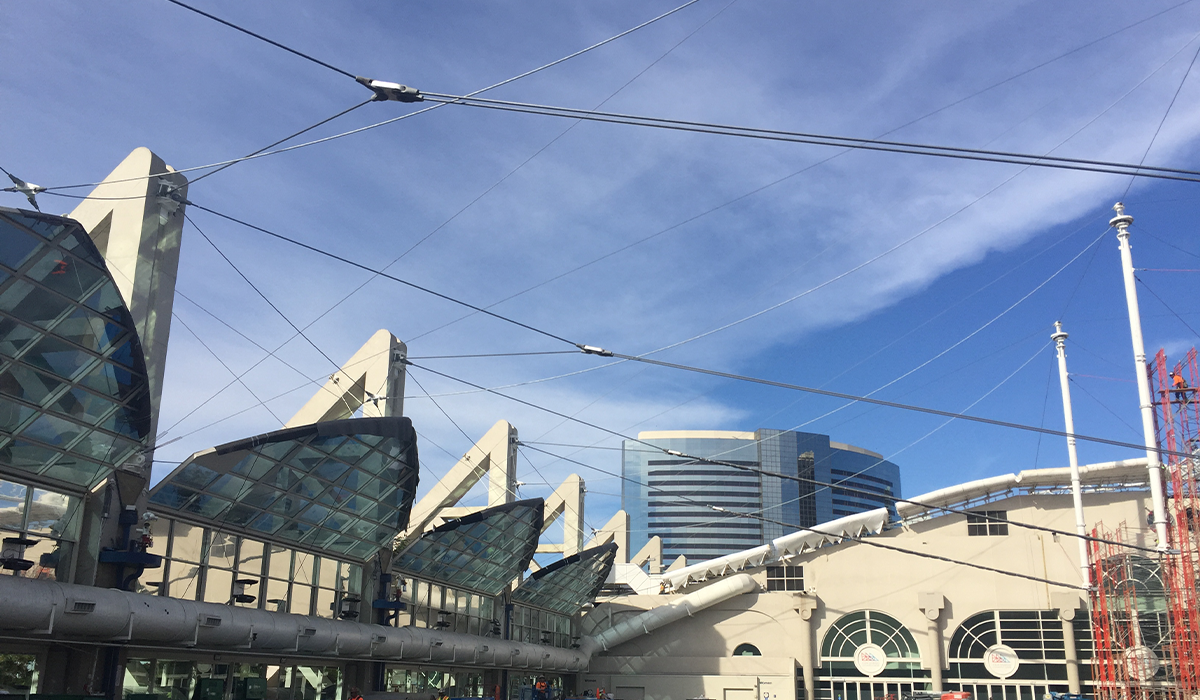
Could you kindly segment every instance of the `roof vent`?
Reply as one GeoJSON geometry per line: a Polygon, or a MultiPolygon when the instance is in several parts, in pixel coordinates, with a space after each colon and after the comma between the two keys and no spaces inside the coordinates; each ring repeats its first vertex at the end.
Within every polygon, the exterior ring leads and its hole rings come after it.
{"type": "Polygon", "coordinates": [[[299,636],[304,637],[311,637],[315,636],[317,632],[316,628],[307,627],[301,630],[299,636]]]}
{"type": "Polygon", "coordinates": [[[202,627],[208,627],[212,628],[221,626],[222,620],[220,616],[200,614],[199,619],[199,625],[202,627]]]}
{"type": "Polygon", "coordinates": [[[71,600],[69,605],[65,611],[69,613],[84,614],[95,612],[96,604],[94,601],[78,600],[71,600]]]}

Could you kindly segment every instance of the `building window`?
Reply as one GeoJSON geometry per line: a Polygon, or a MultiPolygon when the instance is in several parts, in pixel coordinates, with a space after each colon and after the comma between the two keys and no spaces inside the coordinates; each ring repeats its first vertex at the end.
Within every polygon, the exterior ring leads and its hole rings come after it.
{"type": "Polygon", "coordinates": [[[1008,535],[1007,515],[1007,511],[980,511],[978,512],[968,512],[967,517],[968,536],[1004,536],[1008,535]]]}
{"type": "Polygon", "coordinates": [[[761,656],[761,653],[757,647],[751,644],[744,643],[738,645],[733,652],[733,656],[761,656]]]}
{"type": "Polygon", "coordinates": [[[767,591],[804,591],[803,566],[768,566],[767,571],[767,591]]]}

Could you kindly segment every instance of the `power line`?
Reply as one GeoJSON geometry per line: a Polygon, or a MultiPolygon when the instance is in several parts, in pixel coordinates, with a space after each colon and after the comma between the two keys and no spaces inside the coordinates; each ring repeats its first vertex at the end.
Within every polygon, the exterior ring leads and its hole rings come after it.
{"type": "Polygon", "coordinates": [[[1140,283],[1142,287],[1148,291],[1182,324],[1196,337],[1200,338],[1200,333],[1189,324],[1165,302],[1165,300],[1160,296],[1148,285],[1139,277],[1135,276],[1135,279],[1140,283]]]}
{"type": "Polygon", "coordinates": [[[1082,384],[1074,379],[1075,376],[1087,376],[1085,375],[1071,375],[1068,378],[1072,385],[1087,395],[1135,434],[1135,436],[1142,436],[1142,432],[1127,421],[1114,411],[1106,404],[1093,394],[1082,384]]]}
{"type": "MultiPolygon", "coordinates": [[[[1187,69],[1165,111],[1138,165],[1144,162],[1156,140],[1188,77],[1196,62],[1197,58],[1200,58],[1200,47],[1198,47],[1187,69]]],[[[1127,195],[1133,183],[1134,179],[1132,176],[1122,196],[1122,200],[1127,195]]]]}
{"type": "Polygon", "coordinates": [[[410,356],[409,359],[418,360],[447,359],[461,359],[507,357],[536,356],[570,354],[577,354],[576,350],[565,350],[561,351],[539,351],[496,353],[462,354],[452,355],[442,355],[410,356]]]}
{"type": "MultiPolygon", "coordinates": [[[[355,129],[273,151],[260,152],[250,156],[177,170],[114,181],[120,182],[146,179],[176,173],[182,173],[227,165],[247,160],[279,154],[323,143],[388,125],[444,106],[442,102],[422,109],[355,129]]],[[[467,96],[474,96],[497,88],[540,72],[601,47],[657,22],[682,10],[701,0],[689,0],[677,7],[603,40],[555,60],[472,92],[467,96]]],[[[71,189],[97,186],[103,182],[94,182],[45,188],[49,190],[71,189]]],[[[335,68],[334,69],[357,80],[356,76],[335,68]]],[[[270,43],[274,43],[268,39],[262,38],[270,43]]],[[[240,31],[245,31],[240,28],[234,27],[240,31]]],[[[223,21],[213,17],[217,21],[223,21]]]]}
{"type": "MultiPolygon", "coordinates": [[[[846,480],[827,482],[811,478],[790,475],[728,461],[694,456],[681,452],[655,446],[634,438],[626,439],[654,447],[656,452],[663,453],[689,460],[685,465],[716,465],[775,478],[827,488],[834,492],[840,491],[866,495],[876,499],[888,501],[894,504],[906,504],[929,510],[941,511],[946,513],[978,517],[989,522],[1006,523],[1020,528],[1082,539],[1086,541],[1123,546],[1135,550],[1158,553],[1156,549],[1118,542],[1057,529],[989,515],[962,508],[937,505],[898,497],[871,490],[848,485],[846,480]]],[[[622,475],[621,478],[643,486],[640,482],[622,475]]],[[[789,527],[797,527],[793,524],[785,524],[789,527]]],[[[657,488],[646,484],[646,488],[657,488]]]]}
{"type": "MultiPolygon", "coordinates": [[[[587,353],[645,363],[685,371],[797,391],[923,413],[1016,429],[1098,443],[1145,451],[1146,445],[1137,444],[1034,426],[901,403],[782,382],[662,361],[640,356],[627,355],[595,348],[585,349],[587,353]]],[[[1187,453],[1158,449],[1160,454],[1186,457],[1192,456],[1187,453]]]]}
{"type": "MultiPolygon", "coordinates": [[[[629,441],[635,442],[673,456],[742,469],[756,470],[739,465],[697,457],[679,451],[662,448],[643,440],[625,435],[619,432],[563,413],[538,404],[492,390],[462,379],[408,362],[407,363],[451,380],[474,387],[520,404],[539,410],[629,441]]],[[[930,409],[917,409],[922,411],[944,416],[961,418],[1022,429],[1065,437],[1073,436],[1078,440],[1087,440],[1144,450],[1146,446],[1074,434],[1042,428],[973,417],[930,409]]],[[[1180,456],[1191,456],[1185,453],[1159,449],[1159,453],[1180,456]]],[[[799,477],[784,476],[771,472],[762,473],[790,480],[799,480],[799,477]]],[[[868,400],[869,402],[897,406],[904,405],[876,400],[868,400]]],[[[936,508],[941,507],[908,501],[921,507],[936,508]]],[[[1063,531],[1064,535],[1080,537],[1077,534],[1063,531]]],[[[671,364],[652,360],[650,364],[671,364]]],[[[842,394],[842,398],[851,398],[851,396],[842,394]]],[[[706,373],[709,371],[699,370],[706,373]]],[[[831,394],[835,392],[824,392],[831,394]]]]}
{"type": "Polygon", "coordinates": [[[1012,164],[1028,166],[1191,182],[1200,182],[1200,171],[1095,160],[913,143],[788,131],[635,115],[436,93],[421,93],[430,101],[546,116],[552,116],[626,125],[755,139],[966,160],[1012,164]]]}
{"type": "MultiPolygon", "coordinates": [[[[242,158],[231,161],[220,166],[195,178],[188,183],[189,187],[199,181],[230,167],[235,164],[258,155],[274,147],[291,140],[303,134],[349,113],[375,100],[369,99],[344,110],[334,115],[305,128],[255,151],[242,158]]],[[[178,0],[167,0],[172,3],[178,0]]]]}
{"type": "Polygon", "coordinates": [[[289,319],[287,315],[266,296],[237,266],[195,223],[190,217],[185,214],[185,218],[209,244],[230,266],[238,276],[242,278],[256,293],[261,298],[294,330],[302,337],[336,369],[340,369],[340,365],[326,353],[294,323],[289,319]]]}
{"type": "Polygon", "coordinates": [[[257,33],[192,6],[178,0],[166,0],[169,2],[243,33],[333,71],[353,79],[358,77],[351,73],[321,60],[257,33]]]}
{"type": "MultiPolygon", "coordinates": [[[[193,203],[192,206],[287,242],[400,283],[556,340],[573,345],[585,353],[650,364],[708,375],[857,401],[971,421],[1065,437],[1067,433],[1061,431],[906,404],[875,399],[868,397],[797,385],[656,360],[643,356],[628,355],[570,341],[563,337],[498,314],[373,268],[258,226],[193,203]]],[[[1145,446],[1097,437],[1075,434],[1076,439],[1142,450],[1145,446]]],[[[440,373],[428,368],[423,369],[459,381],[480,390],[497,393],[493,390],[440,373]]],[[[1160,451],[1164,454],[1175,454],[1168,451],[1160,451]]]]}
{"type": "MultiPolygon", "coordinates": [[[[828,536],[835,536],[876,547],[914,556],[942,561],[953,564],[1004,575],[1072,589],[1087,590],[1081,586],[1028,575],[937,555],[885,544],[857,535],[825,532],[813,527],[799,526],[750,513],[741,513],[698,501],[662,490],[657,487],[646,485],[647,489],[652,489],[666,493],[673,498],[718,512],[729,514],[732,518],[747,518],[779,525],[792,529],[828,536]]],[[[593,466],[531,446],[526,445],[530,449],[610,475],[611,473],[593,466]]]]}
{"type": "Polygon", "coordinates": [[[198,204],[188,202],[189,205],[228,220],[313,252],[376,275],[399,283],[445,300],[462,306],[564,343],[577,346],[578,344],[557,335],[532,326],[436,291],[344,257],[228,215],[198,204]]]}

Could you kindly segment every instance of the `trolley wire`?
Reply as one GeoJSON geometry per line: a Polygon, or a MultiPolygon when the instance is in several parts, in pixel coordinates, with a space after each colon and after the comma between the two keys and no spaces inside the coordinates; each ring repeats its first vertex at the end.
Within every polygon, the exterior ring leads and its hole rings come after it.
{"type": "MultiPolygon", "coordinates": [[[[1139,165],[1144,162],[1155,142],[1178,97],[1198,58],[1200,58],[1200,47],[1198,47],[1167,107],[1139,162],[1139,165]]],[[[1132,176],[1122,196],[1122,200],[1126,197],[1134,181],[1132,176]]]]}
{"type": "Polygon", "coordinates": [[[431,101],[505,111],[679,131],[813,145],[1018,165],[1200,183],[1200,171],[1108,161],[968,148],[760,128],[627,114],[437,93],[421,93],[431,101]]]}
{"type": "MultiPolygon", "coordinates": [[[[608,434],[625,440],[634,442],[668,455],[690,460],[700,464],[712,464],[760,473],[762,475],[803,482],[835,488],[847,488],[845,486],[805,479],[763,470],[734,463],[695,456],[676,450],[664,448],[642,439],[625,435],[619,432],[532,402],[482,387],[466,380],[406,361],[412,365],[456,382],[463,383],[526,406],[608,434]]],[[[1083,538],[1108,544],[1121,544],[1114,541],[1103,540],[1047,527],[1044,531],[1071,537],[1083,538]]],[[[894,497],[895,502],[909,503],[922,508],[948,510],[940,506],[894,497]]],[[[1039,431],[1066,437],[1072,435],[1064,432],[1024,425],[1026,429],[1039,431]]],[[[1128,443],[1118,444],[1145,451],[1145,446],[1128,443]]],[[[987,516],[980,516],[998,522],[1014,522],[987,516]]],[[[1157,549],[1142,548],[1132,545],[1120,545],[1157,552],[1157,549]]],[[[1043,529],[1042,527],[1030,524],[1021,524],[1032,529],[1043,529]]],[[[1074,433],[1075,439],[1088,439],[1083,436],[1074,433]]],[[[959,416],[963,415],[943,412],[946,416],[959,416]]],[[[1182,455],[1186,454],[1161,450],[1161,452],[1182,455]]],[[[867,491],[874,496],[880,496],[877,492],[867,491]]]]}
{"type": "MultiPolygon", "coordinates": [[[[923,120],[1042,68],[1190,3],[1195,0],[1185,0],[1149,16],[1065,52],[940,107],[887,132],[892,133],[923,120]]],[[[331,136],[273,151],[263,152],[256,155],[171,171],[124,179],[112,182],[122,182],[156,177],[176,172],[183,173],[226,165],[249,159],[273,155],[337,139],[389,124],[443,106],[443,102],[411,113],[331,136]]],[[[610,38],[540,67],[468,94],[474,96],[548,68],[592,50],[655,22],[686,7],[696,0],[687,3],[610,38]]],[[[94,182],[45,188],[51,190],[93,187],[103,183],[94,182]]]]}
{"type": "MultiPolygon", "coordinates": [[[[1064,437],[1069,433],[1047,428],[935,409],[823,389],[652,359],[643,355],[629,355],[575,342],[558,335],[474,305],[325,250],[197,204],[192,206],[319,254],[394,281],[495,318],[578,348],[584,353],[649,364],[696,373],[838,398],[982,423],[1064,437]]],[[[1093,436],[1074,434],[1075,439],[1128,448],[1144,450],[1146,446],[1093,436]]],[[[426,370],[461,382],[480,390],[494,392],[490,389],[426,368],[426,370]]],[[[1162,454],[1187,455],[1166,450],[1159,450],[1162,454]]]]}
{"type": "MultiPolygon", "coordinates": [[[[742,513],[692,499],[646,484],[646,488],[665,493],[673,499],[728,515],[732,518],[747,518],[763,522],[780,525],[787,528],[857,542],[871,546],[910,555],[944,562],[999,574],[1077,590],[1088,590],[1086,587],[1006,570],[934,554],[886,544],[860,535],[827,532],[814,527],[800,526],[751,513],[742,513]]],[[[600,468],[523,443],[526,448],[612,476],[616,475],[600,468]]],[[[620,478],[641,484],[622,475],[620,478]]]]}
{"type": "Polygon", "coordinates": [[[316,64],[352,79],[357,77],[352,73],[276,41],[227,20],[221,18],[178,0],[166,0],[171,3],[262,41],[316,64]]]}

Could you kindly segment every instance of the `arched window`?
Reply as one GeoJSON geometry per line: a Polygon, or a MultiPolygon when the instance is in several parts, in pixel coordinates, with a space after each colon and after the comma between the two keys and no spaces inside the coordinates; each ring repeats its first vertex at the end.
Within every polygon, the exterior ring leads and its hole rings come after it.
{"type": "MultiPolygon", "coordinates": [[[[1065,645],[1062,625],[1056,610],[992,610],[978,613],[965,619],[951,635],[948,649],[949,677],[965,681],[993,682],[998,678],[1052,681],[1066,679],[1065,645]]],[[[1077,615],[1074,622],[1076,646],[1081,658],[1089,658],[1091,654],[1090,628],[1085,616],[1077,615]]]]}
{"type": "Polygon", "coordinates": [[[1166,597],[1159,564],[1155,560],[1139,555],[1118,555],[1102,560],[1096,565],[1099,570],[1099,579],[1103,587],[1108,606],[1123,610],[1132,603],[1139,612],[1161,612],[1166,610],[1166,597]]]}
{"type": "Polygon", "coordinates": [[[824,636],[821,651],[822,666],[826,673],[839,676],[889,676],[914,677],[921,674],[919,661],[920,653],[913,636],[897,619],[880,612],[867,610],[849,613],[838,619],[824,636]]]}
{"type": "Polygon", "coordinates": [[[761,656],[761,653],[757,647],[751,644],[745,643],[738,645],[734,650],[732,656],[761,656]]]}
{"type": "Polygon", "coordinates": [[[874,611],[860,611],[845,615],[836,622],[825,635],[822,647],[822,660],[853,660],[855,650],[865,644],[874,644],[882,648],[887,654],[888,658],[919,658],[920,654],[914,638],[898,620],[886,614],[874,611]]]}

